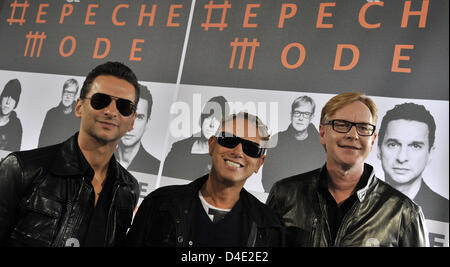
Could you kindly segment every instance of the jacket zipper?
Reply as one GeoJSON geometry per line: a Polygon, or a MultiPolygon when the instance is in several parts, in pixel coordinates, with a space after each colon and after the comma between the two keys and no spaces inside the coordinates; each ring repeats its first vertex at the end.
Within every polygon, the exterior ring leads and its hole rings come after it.
{"type": "MultiPolygon", "coordinates": [[[[107,246],[108,242],[108,239],[110,235],[110,231],[111,223],[110,219],[113,212],[113,208],[115,201],[117,192],[121,185],[117,185],[115,189],[114,188],[113,196],[111,201],[110,208],[108,212],[107,222],[106,233],[104,241],[104,245],[107,246]]],[[[117,221],[117,218],[116,219],[117,221]]]]}
{"type": "MultiPolygon", "coordinates": [[[[325,223],[325,227],[323,225],[322,228],[324,228],[326,228],[322,230],[327,232],[323,233],[326,235],[326,239],[328,243],[329,239],[331,242],[331,233],[329,224],[327,218],[328,217],[323,215],[327,215],[325,204],[323,202],[325,201],[320,197],[322,196],[318,195],[319,206],[321,214],[322,214],[323,220],[325,223]]],[[[319,243],[320,245],[320,240],[319,243]]]]}
{"type": "Polygon", "coordinates": [[[346,228],[348,218],[353,214],[356,208],[360,203],[359,201],[356,201],[352,206],[351,208],[345,215],[338,230],[334,244],[334,247],[338,247],[339,246],[341,241],[342,241],[342,235],[341,237],[344,228],[346,228]]]}
{"type": "Polygon", "coordinates": [[[315,234],[317,229],[317,225],[318,219],[317,217],[313,219],[311,235],[310,241],[308,245],[309,246],[314,247],[315,239],[315,234]]]}
{"type": "MultiPolygon", "coordinates": [[[[53,246],[60,246],[59,244],[63,245],[64,246],[67,244],[63,243],[65,244],[60,243],[62,242],[66,233],[68,222],[70,219],[71,215],[74,211],[75,206],[76,204],[79,200],[81,193],[83,189],[83,186],[84,176],[81,180],[80,187],[73,201],[69,201],[68,206],[71,208],[66,213],[63,224],[63,228],[59,231],[57,238],[53,244],[53,246]]],[[[79,216],[77,216],[73,222],[77,222],[79,216]]]]}
{"type": "Polygon", "coordinates": [[[251,226],[249,237],[247,241],[247,247],[255,247],[256,242],[258,233],[257,228],[257,226],[255,222],[253,222],[251,226]]]}

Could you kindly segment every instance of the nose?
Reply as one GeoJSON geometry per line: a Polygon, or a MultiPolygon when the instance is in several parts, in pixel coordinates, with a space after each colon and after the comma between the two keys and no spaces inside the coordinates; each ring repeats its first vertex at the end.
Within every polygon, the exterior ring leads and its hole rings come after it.
{"type": "Polygon", "coordinates": [[[9,105],[11,101],[11,96],[7,96],[9,97],[6,97],[6,104],[9,105]]]}
{"type": "Polygon", "coordinates": [[[349,138],[354,139],[358,139],[359,136],[357,132],[356,127],[355,125],[351,125],[353,126],[351,127],[349,132],[345,135],[349,138]]]}
{"type": "Polygon", "coordinates": [[[241,143],[240,142],[237,146],[232,149],[231,154],[234,156],[239,157],[243,157],[244,151],[243,153],[243,148],[241,143]]]}
{"type": "Polygon", "coordinates": [[[209,127],[213,129],[215,128],[217,123],[216,124],[217,120],[214,118],[213,118],[210,120],[209,127]]]}
{"type": "Polygon", "coordinates": [[[115,99],[111,99],[111,101],[108,106],[104,108],[104,111],[105,115],[113,116],[114,117],[118,116],[119,112],[117,109],[116,102],[116,100],[115,99]]]}
{"type": "Polygon", "coordinates": [[[397,156],[397,162],[402,163],[404,163],[408,161],[408,155],[407,148],[403,147],[405,146],[400,146],[397,156]]]}

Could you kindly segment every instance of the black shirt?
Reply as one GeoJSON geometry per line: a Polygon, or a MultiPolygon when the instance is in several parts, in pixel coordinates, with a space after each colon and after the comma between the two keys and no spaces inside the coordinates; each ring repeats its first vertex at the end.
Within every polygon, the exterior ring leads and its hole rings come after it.
{"type": "Polygon", "coordinates": [[[197,198],[197,217],[195,231],[195,242],[196,246],[205,247],[234,247],[241,246],[241,232],[242,212],[241,201],[239,200],[228,213],[219,220],[212,222],[202,205],[199,198],[197,198]]]}
{"type": "MultiPolygon", "coordinates": [[[[96,205],[95,204],[95,192],[93,188],[89,197],[88,207],[85,207],[87,211],[80,226],[79,235],[80,245],[88,247],[97,247],[104,246],[107,233],[108,214],[110,209],[113,193],[113,189],[116,175],[114,166],[111,162],[116,160],[113,155],[109,163],[106,179],[96,205]]],[[[79,156],[82,168],[85,172],[85,183],[92,187],[91,182],[95,173],[78,147],[79,156]]]]}
{"type": "Polygon", "coordinates": [[[339,205],[336,202],[334,198],[331,194],[328,189],[329,173],[325,167],[319,178],[319,190],[326,202],[327,221],[329,225],[331,237],[331,245],[334,245],[337,234],[342,222],[343,218],[352,207],[358,199],[356,192],[366,186],[370,175],[370,171],[365,165],[363,173],[352,195],[339,205]]]}

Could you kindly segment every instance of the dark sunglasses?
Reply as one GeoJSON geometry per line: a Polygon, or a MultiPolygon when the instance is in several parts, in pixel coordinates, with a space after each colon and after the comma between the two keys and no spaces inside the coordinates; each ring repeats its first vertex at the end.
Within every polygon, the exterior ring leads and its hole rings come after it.
{"type": "Polygon", "coordinates": [[[113,98],[114,99],[116,103],[116,107],[120,114],[124,116],[129,116],[135,112],[136,111],[136,107],[134,103],[133,102],[129,100],[116,97],[101,93],[94,93],[90,98],[86,97],[85,99],[90,99],[90,103],[92,107],[93,108],[97,110],[103,109],[104,108],[110,105],[110,104],[113,98]]]}
{"type": "Polygon", "coordinates": [[[242,148],[244,153],[248,156],[252,157],[253,158],[260,158],[264,153],[266,149],[261,147],[260,145],[254,142],[247,140],[241,138],[229,133],[224,132],[220,132],[219,136],[216,136],[217,142],[222,146],[230,149],[234,148],[240,144],[242,144],[242,148]]]}

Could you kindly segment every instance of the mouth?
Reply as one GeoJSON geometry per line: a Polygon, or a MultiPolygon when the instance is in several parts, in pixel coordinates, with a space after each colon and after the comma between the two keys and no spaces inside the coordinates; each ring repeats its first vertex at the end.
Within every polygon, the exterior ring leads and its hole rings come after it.
{"type": "Polygon", "coordinates": [[[97,121],[102,125],[108,127],[118,127],[118,124],[114,122],[110,121],[97,121]]]}
{"type": "Polygon", "coordinates": [[[243,165],[237,162],[234,162],[227,159],[224,160],[227,165],[235,168],[240,168],[244,167],[243,165]]]}
{"type": "Polygon", "coordinates": [[[410,171],[410,169],[408,168],[402,168],[396,167],[398,168],[393,168],[394,172],[398,174],[402,174],[410,171]]]}
{"type": "Polygon", "coordinates": [[[123,137],[123,138],[128,139],[132,138],[135,136],[131,134],[125,134],[123,137]]]}
{"type": "Polygon", "coordinates": [[[341,148],[355,150],[361,150],[361,148],[359,147],[348,145],[337,145],[341,148]]]}

